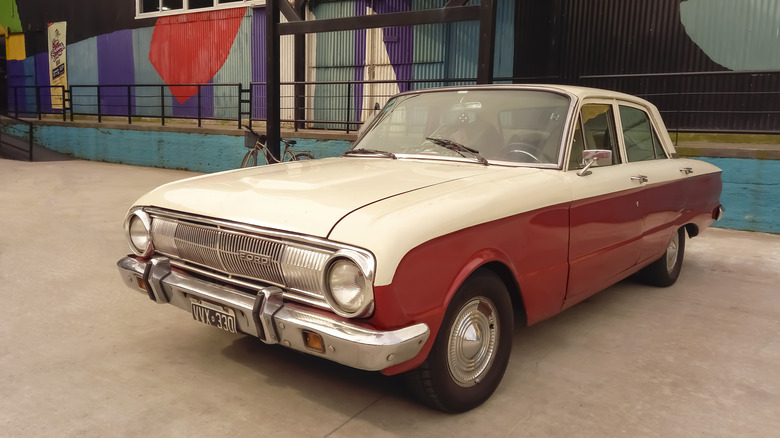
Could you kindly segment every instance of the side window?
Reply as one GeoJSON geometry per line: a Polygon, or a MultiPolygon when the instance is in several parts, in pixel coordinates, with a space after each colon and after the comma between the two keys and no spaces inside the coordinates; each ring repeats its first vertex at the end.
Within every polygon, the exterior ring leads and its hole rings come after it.
{"type": "Polygon", "coordinates": [[[625,144],[628,162],[633,162],[667,158],[658,137],[655,132],[648,116],[644,111],[632,107],[620,106],[620,116],[622,124],[623,136],[625,144]]]}
{"type": "Polygon", "coordinates": [[[616,134],[614,117],[611,105],[605,104],[587,104],[582,107],[581,118],[575,128],[569,168],[572,169],[581,167],[581,155],[583,149],[591,150],[595,149],[608,150],[612,151],[612,163],[597,162],[597,166],[602,166],[620,163],[620,157],[616,139],[616,134]]]}

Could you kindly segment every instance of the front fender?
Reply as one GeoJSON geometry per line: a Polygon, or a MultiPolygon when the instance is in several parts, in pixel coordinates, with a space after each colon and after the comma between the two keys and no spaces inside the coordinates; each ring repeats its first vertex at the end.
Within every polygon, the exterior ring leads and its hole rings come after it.
{"type": "Polygon", "coordinates": [[[560,312],[565,294],[567,276],[568,212],[566,206],[554,206],[475,226],[431,240],[409,251],[399,264],[390,285],[375,287],[376,313],[372,321],[375,326],[390,328],[422,322],[428,325],[432,335],[414,360],[384,370],[384,374],[394,374],[415,368],[425,360],[438,332],[448,305],[464,280],[483,265],[496,262],[507,267],[519,287],[529,322],[535,322],[560,312]]]}

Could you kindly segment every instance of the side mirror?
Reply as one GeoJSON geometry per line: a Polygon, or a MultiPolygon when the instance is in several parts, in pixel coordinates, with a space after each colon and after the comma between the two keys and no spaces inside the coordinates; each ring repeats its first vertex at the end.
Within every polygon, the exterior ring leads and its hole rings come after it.
{"type": "Polygon", "coordinates": [[[585,164],[585,167],[577,172],[577,176],[584,176],[588,175],[592,173],[589,169],[594,165],[598,166],[598,160],[605,160],[611,164],[612,160],[612,150],[601,150],[595,149],[593,150],[582,150],[582,159],[585,164]]]}

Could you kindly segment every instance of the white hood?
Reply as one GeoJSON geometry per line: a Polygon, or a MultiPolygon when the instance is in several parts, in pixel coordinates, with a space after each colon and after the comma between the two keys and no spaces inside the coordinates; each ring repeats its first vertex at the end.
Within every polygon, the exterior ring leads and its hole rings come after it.
{"type": "Polygon", "coordinates": [[[487,167],[472,163],[405,161],[382,158],[334,158],[257,167],[201,176],[171,183],[158,188],[139,199],[137,205],[153,206],[320,237],[327,237],[332,228],[346,215],[369,204],[407,192],[491,172],[487,167]]]}

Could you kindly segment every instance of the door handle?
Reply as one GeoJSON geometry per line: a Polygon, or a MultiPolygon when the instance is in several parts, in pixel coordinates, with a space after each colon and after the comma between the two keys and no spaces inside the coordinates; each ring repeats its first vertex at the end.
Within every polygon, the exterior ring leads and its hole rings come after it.
{"type": "Polygon", "coordinates": [[[695,172],[693,170],[691,167],[684,167],[686,168],[681,168],[680,171],[686,175],[688,175],[695,172]]]}
{"type": "Polygon", "coordinates": [[[639,175],[635,176],[631,176],[630,179],[633,181],[637,181],[641,183],[647,183],[648,181],[648,177],[644,175],[639,175]]]}

